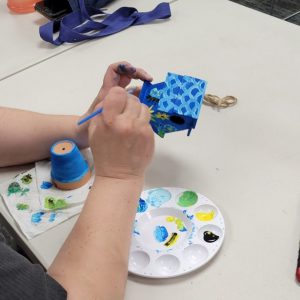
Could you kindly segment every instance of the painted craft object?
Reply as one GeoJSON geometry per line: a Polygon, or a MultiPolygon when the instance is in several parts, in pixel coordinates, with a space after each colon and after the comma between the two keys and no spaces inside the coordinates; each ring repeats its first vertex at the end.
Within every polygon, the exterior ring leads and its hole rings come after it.
{"type": "Polygon", "coordinates": [[[181,188],[164,187],[144,191],[141,196],[138,206],[133,231],[133,235],[130,253],[129,267],[129,271],[140,276],[156,278],[168,278],[182,275],[195,270],[208,263],[217,253],[220,249],[224,239],[225,231],[225,226],[223,217],[220,211],[214,203],[204,196],[194,191],[181,188]]]}
{"type": "Polygon", "coordinates": [[[55,143],[51,148],[51,177],[53,182],[56,187],[62,190],[70,190],[78,188],[82,186],[87,183],[91,176],[91,173],[88,165],[78,148],[74,142],[70,140],[63,140],[55,143]]]}
{"type": "Polygon", "coordinates": [[[207,82],[203,80],[189,76],[180,75],[172,73],[168,73],[165,82],[155,84],[145,81],[140,94],[140,101],[148,106],[151,112],[151,121],[150,123],[154,131],[162,138],[167,133],[184,130],[188,130],[187,135],[190,135],[191,130],[195,127],[199,116],[202,103],[205,93],[207,82]]]}

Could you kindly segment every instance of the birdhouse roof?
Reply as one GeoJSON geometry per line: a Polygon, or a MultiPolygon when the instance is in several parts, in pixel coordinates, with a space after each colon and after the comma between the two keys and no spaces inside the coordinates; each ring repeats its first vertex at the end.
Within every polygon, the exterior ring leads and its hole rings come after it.
{"type": "Polygon", "coordinates": [[[173,73],[168,73],[166,78],[164,87],[160,90],[155,89],[151,91],[152,95],[159,93],[159,101],[157,109],[166,113],[171,114],[175,113],[175,114],[187,116],[196,119],[198,118],[207,83],[204,80],[188,76],[175,74],[173,73]]]}

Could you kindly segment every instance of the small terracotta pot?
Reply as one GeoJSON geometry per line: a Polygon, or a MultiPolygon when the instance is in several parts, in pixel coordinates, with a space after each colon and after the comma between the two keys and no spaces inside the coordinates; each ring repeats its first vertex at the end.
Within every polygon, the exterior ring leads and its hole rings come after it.
{"type": "Polygon", "coordinates": [[[51,152],[51,177],[54,184],[57,188],[64,190],[70,190],[78,188],[82,186],[87,183],[91,176],[91,173],[88,164],[82,155],[77,146],[73,141],[69,140],[63,140],[59,141],[52,145],[50,152],[51,152]]]}

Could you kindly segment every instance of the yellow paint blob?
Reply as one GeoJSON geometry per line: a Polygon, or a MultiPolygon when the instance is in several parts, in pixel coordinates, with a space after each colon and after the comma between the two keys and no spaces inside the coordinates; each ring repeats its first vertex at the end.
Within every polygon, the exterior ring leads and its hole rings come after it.
{"type": "Polygon", "coordinates": [[[166,219],[167,222],[171,222],[175,221],[175,217],[171,216],[168,216],[166,219]]]}
{"type": "Polygon", "coordinates": [[[201,212],[195,213],[196,218],[201,221],[209,221],[213,219],[215,215],[215,212],[214,211],[211,211],[207,212],[201,212]]]}

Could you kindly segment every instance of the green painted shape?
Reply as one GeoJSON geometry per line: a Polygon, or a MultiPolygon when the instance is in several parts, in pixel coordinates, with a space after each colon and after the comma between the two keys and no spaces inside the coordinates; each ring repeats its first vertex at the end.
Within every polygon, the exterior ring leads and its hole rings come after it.
{"type": "Polygon", "coordinates": [[[27,191],[28,193],[30,189],[29,188],[25,188],[21,190],[21,196],[26,195],[27,191]]]}
{"type": "Polygon", "coordinates": [[[57,199],[53,197],[50,196],[45,198],[44,203],[45,208],[50,209],[50,210],[66,208],[68,205],[68,203],[63,199],[57,199]]]}
{"type": "Polygon", "coordinates": [[[183,230],[184,228],[184,224],[182,220],[178,218],[177,218],[175,222],[177,226],[178,231],[179,230],[183,230]]]}
{"type": "Polygon", "coordinates": [[[29,207],[29,205],[24,203],[17,203],[16,208],[19,210],[27,210],[29,207]]]}
{"type": "Polygon", "coordinates": [[[11,182],[13,183],[9,184],[8,189],[8,196],[10,196],[12,194],[18,193],[22,191],[22,189],[19,183],[17,182],[11,182]]]}
{"type": "Polygon", "coordinates": [[[193,205],[198,201],[198,197],[197,193],[196,193],[192,191],[185,191],[179,198],[177,204],[182,207],[188,207],[193,205]]]}
{"type": "Polygon", "coordinates": [[[46,197],[44,200],[44,204],[45,208],[50,209],[55,209],[55,203],[56,199],[53,197],[46,197]]]}
{"type": "Polygon", "coordinates": [[[56,204],[56,209],[66,208],[68,206],[67,202],[63,199],[57,199],[56,204]]]}
{"type": "Polygon", "coordinates": [[[31,174],[28,174],[24,175],[21,179],[22,183],[27,185],[31,183],[32,182],[32,178],[31,174]]]}
{"type": "Polygon", "coordinates": [[[158,130],[158,132],[157,132],[160,137],[163,138],[165,134],[166,133],[162,130],[158,130]]]}

